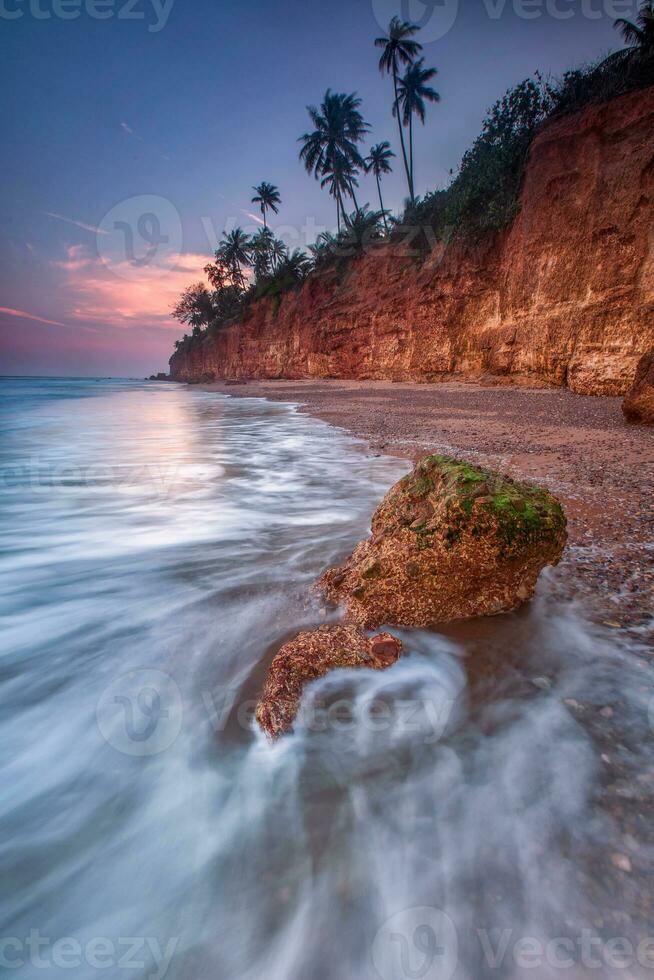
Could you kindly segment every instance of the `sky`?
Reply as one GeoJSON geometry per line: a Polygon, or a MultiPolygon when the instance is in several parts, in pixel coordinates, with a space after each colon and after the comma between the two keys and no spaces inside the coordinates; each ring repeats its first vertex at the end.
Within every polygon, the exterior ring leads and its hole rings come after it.
{"type": "MultiPolygon", "coordinates": [[[[305,106],[319,103],[327,88],[360,94],[365,119],[372,125],[370,143],[388,139],[399,154],[397,127],[391,114],[392,82],[380,75],[374,42],[394,13],[420,24],[426,63],[439,69],[434,83],[442,102],[429,108],[426,125],[416,129],[416,192],[446,186],[462,155],[479,132],[486,110],[506,89],[537,70],[556,76],[568,68],[593,61],[622,45],[612,23],[617,16],[635,17],[637,0],[239,0],[0,0],[2,169],[0,192],[0,374],[138,377],[165,370],[175,339],[184,332],[169,313],[183,287],[200,279],[222,232],[238,225],[253,233],[260,224],[251,187],[264,179],[279,186],[283,204],[272,228],[292,247],[309,245],[321,230],[335,226],[334,202],[298,161],[298,137],[310,127],[305,106]]],[[[395,173],[384,179],[385,206],[399,212],[406,193],[398,156],[395,173]]],[[[359,202],[377,203],[374,180],[362,177],[359,202]]]]}

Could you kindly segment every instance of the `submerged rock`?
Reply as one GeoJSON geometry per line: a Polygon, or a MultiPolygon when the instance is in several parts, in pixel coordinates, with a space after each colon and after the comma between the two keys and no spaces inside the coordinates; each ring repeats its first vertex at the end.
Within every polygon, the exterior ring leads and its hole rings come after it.
{"type": "Polygon", "coordinates": [[[401,642],[386,632],[370,638],[355,626],[323,626],[314,630],[303,632],[282,647],[272,662],[264,689],[254,714],[260,727],[271,737],[277,737],[290,729],[297,713],[304,686],[309,682],[325,675],[328,671],[339,668],[363,668],[383,669],[395,663],[402,649],[401,642]]]}
{"type": "Polygon", "coordinates": [[[633,383],[623,402],[623,413],[629,422],[654,424],[654,350],[643,356],[638,363],[633,383]]]}
{"type": "Polygon", "coordinates": [[[532,597],[541,568],[558,562],[566,541],[566,520],[560,504],[549,492],[441,455],[429,455],[416,465],[415,470],[392,487],[372,517],[372,538],[360,543],[343,566],[327,571],[318,583],[330,601],[345,606],[348,620],[371,629],[383,623],[419,627],[511,610],[532,597]]]}

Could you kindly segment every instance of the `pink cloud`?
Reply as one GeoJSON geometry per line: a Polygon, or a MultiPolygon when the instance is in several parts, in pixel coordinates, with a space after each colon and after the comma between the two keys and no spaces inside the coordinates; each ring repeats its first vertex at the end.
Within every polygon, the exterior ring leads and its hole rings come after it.
{"type": "Polygon", "coordinates": [[[118,260],[109,267],[100,258],[89,254],[80,245],[67,248],[67,258],[51,263],[63,272],[63,281],[60,290],[72,320],[103,323],[117,327],[144,326],[148,325],[166,329],[179,329],[179,325],[172,319],[170,312],[182,291],[193,281],[204,280],[204,266],[208,263],[207,255],[187,253],[165,259],[164,264],[153,268],[144,267],[135,280],[133,266],[125,260],[118,260]]]}

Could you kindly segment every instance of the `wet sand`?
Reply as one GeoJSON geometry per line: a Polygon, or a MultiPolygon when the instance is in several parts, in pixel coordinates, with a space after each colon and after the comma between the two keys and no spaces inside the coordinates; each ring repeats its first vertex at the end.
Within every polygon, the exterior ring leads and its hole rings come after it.
{"type": "Polygon", "coordinates": [[[588,615],[614,629],[627,630],[641,641],[654,632],[654,429],[627,424],[622,415],[620,398],[580,396],[559,388],[536,388],[456,382],[420,385],[406,383],[335,381],[263,381],[232,384],[218,383],[202,387],[238,397],[255,396],[300,404],[301,410],[366,439],[373,452],[414,459],[433,451],[449,453],[549,487],[561,499],[569,519],[569,544],[556,579],[563,598],[582,601],[588,615]]]}

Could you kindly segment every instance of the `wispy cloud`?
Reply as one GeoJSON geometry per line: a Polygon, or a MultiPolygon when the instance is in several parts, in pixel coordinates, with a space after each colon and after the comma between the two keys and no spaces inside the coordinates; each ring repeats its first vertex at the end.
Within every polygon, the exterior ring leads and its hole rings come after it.
{"type": "Polygon", "coordinates": [[[254,221],[263,226],[265,225],[265,222],[259,217],[255,214],[248,211],[244,209],[240,208],[241,211],[254,221]]]}
{"type": "Polygon", "coordinates": [[[0,307],[0,314],[4,314],[50,325],[65,327],[66,325],[60,322],[35,315],[25,311],[12,308],[0,307]]]}
{"type": "Polygon", "coordinates": [[[155,146],[150,144],[128,124],[122,120],[119,125],[122,130],[140,142],[147,146],[164,160],[169,161],[170,157],[155,146]]]}
{"type": "Polygon", "coordinates": [[[55,213],[44,210],[43,214],[50,217],[70,224],[93,233],[102,234],[109,234],[109,232],[105,230],[89,224],[55,213]]]}
{"type": "Polygon", "coordinates": [[[265,224],[261,217],[245,209],[231,201],[221,193],[217,191],[217,196],[220,197],[232,207],[238,210],[260,225],[264,226],[265,224]]]}

